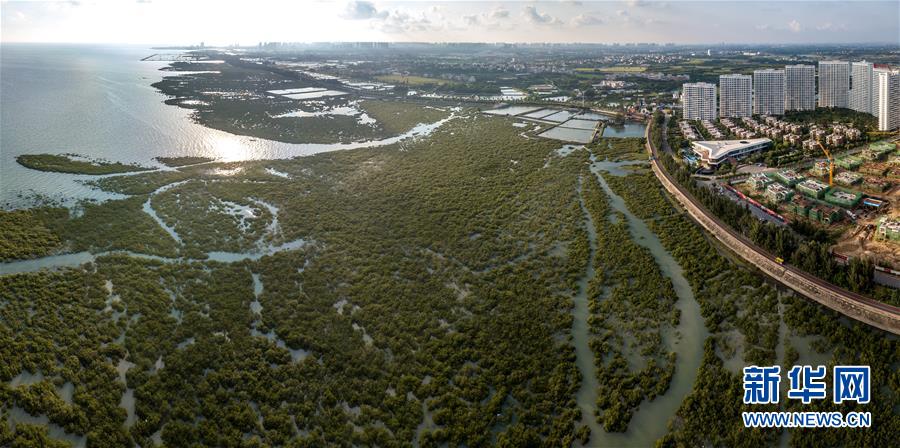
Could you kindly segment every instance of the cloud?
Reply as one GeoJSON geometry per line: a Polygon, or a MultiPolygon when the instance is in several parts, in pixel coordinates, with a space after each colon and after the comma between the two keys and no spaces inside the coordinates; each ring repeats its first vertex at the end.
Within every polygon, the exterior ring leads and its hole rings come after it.
{"type": "Polygon", "coordinates": [[[386,18],[380,26],[381,30],[387,33],[396,34],[403,34],[419,32],[433,31],[436,29],[428,18],[423,14],[417,17],[403,11],[396,10],[389,13],[385,12],[386,18]]]}
{"type": "Polygon", "coordinates": [[[801,31],[802,29],[801,24],[800,24],[796,19],[792,20],[788,23],[788,29],[793,32],[796,33],[801,31]]]}
{"type": "Polygon", "coordinates": [[[502,7],[498,7],[490,12],[489,17],[496,20],[509,18],[510,12],[506,9],[502,7]]]}
{"type": "Polygon", "coordinates": [[[524,6],[523,15],[526,20],[531,23],[541,25],[553,25],[562,24],[561,20],[546,13],[539,12],[535,6],[524,6]]]}
{"type": "Polygon", "coordinates": [[[386,11],[379,11],[371,1],[356,0],[348,3],[342,16],[344,18],[353,20],[384,19],[388,17],[389,13],[386,11]]]}
{"type": "Polygon", "coordinates": [[[592,15],[580,14],[576,16],[571,20],[572,26],[577,27],[591,26],[595,26],[603,24],[605,22],[600,18],[592,15]]]}
{"type": "Polygon", "coordinates": [[[844,24],[838,24],[836,25],[830,22],[827,22],[816,26],[815,29],[819,31],[847,31],[847,26],[844,24]]]}

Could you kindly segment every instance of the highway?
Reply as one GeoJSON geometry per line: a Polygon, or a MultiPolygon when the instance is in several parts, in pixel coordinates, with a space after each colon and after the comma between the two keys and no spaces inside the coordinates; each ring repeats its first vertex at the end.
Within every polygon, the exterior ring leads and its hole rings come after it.
{"type": "Polygon", "coordinates": [[[646,135],[646,148],[651,156],[651,165],[656,176],[666,188],[686,209],[693,219],[734,252],[777,281],[811,299],[853,319],[895,334],[900,335],[900,308],[870,298],[844,289],[819,278],[791,265],[778,263],[776,257],[730,227],[709,211],[669,174],[659,160],[657,149],[652,146],[649,134],[652,124],[647,127],[646,135]]]}

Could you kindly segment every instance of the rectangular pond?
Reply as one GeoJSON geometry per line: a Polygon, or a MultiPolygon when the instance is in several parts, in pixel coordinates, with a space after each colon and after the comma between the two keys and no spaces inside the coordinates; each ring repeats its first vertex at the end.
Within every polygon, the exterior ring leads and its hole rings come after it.
{"type": "Polygon", "coordinates": [[[591,130],[595,129],[599,121],[593,120],[583,120],[576,117],[565,122],[559,125],[560,127],[576,129],[582,129],[591,130]]]}
{"type": "Polygon", "coordinates": [[[317,87],[303,87],[301,88],[296,88],[276,90],[270,90],[266,92],[268,93],[278,95],[284,95],[301,93],[305,93],[323,91],[328,89],[317,87]]]}
{"type": "Polygon", "coordinates": [[[553,139],[570,142],[583,143],[589,143],[592,139],[594,132],[594,130],[578,129],[559,127],[555,127],[538,135],[541,137],[553,139]]]}
{"type": "Polygon", "coordinates": [[[322,91],[318,91],[283,95],[288,98],[301,101],[320,98],[342,96],[349,94],[346,92],[334,90],[326,90],[322,91]]]}
{"type": "Polygon", "coordinates": [[[571,118],[574,115],[570,112],[562,110],[542,118],[544,120],[561,123],[571,118]]]}
{"type": "Polygon", "coordinates": [[[534,111],[540,109],[539,107],[525,106],[510,106],[506,107],[483,111],[487,114],[507,116],[513,116],[523,114],[534,111]]]}

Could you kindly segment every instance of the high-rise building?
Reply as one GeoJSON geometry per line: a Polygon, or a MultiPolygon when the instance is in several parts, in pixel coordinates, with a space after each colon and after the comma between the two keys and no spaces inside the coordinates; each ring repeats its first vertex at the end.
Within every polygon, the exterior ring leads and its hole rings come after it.
{"type": "Polygon", "coordinates": [[[814,65],[787,65],[784,70],[785,90],[785,110],[814,110],[816,106],[815,81],[816,70],[814,65]]]}
{"type": "Polygon", "coordinates": [[[849,63],[842,61],[820,61],[818,71],[819,78],[818,101],[819,107],[838,107],[847,108],[849,104],[850,70],[849,63]]]}
{"type": "Polygon", "coordinates": [[[753,82],[752,77],[748,75],[734,74],[722,75],[719,78],[719,117],[728,118],[751,117],[752,113],[752,104],[753,82]]]}
{"type": "Polygon", "coordinates": [[[763,70],[755,70],[753,74],[753,85],[754,89],[753,98],[753,112],[756,114],[771,115],[784,115],[784,105],[785,95],[784,70],[766,69],[763,70]]]}
{"type": "Polygon", "coordinates": [[[869,62],[864,61],[860,62],[855,62],[851,63],[851,86],[849,94],[849,105],[850,109],[860,112],[871,114],[873,105],[872,99],[873,83],[873,64],[869,62]]]}
{"type": "Polygon", "coordinates": [[[888,68],[884,67],[874,67],[873,70],[872,82],[871,101],[871,114],[877,118],[879,115],[879,102],[880,100],[878,82],[879,73],[889,73],[892,71],[888,68]]]}
{"type": "Polygon", "coordinates": [[[690,120],[715,120],[717,116],[716,103],[716,85],[710,83],[700,82],[696,83],[683,83],[682,95],[683,118],[690,120]]]}
{"type": "Polygon", "coordinates": [[[874,85],[877,92],[878,129],[882,131],[890,131],[900,127],[900,72],[896,71],[882,70],[877,70],[875,76],[875,80],[874,85]]]}

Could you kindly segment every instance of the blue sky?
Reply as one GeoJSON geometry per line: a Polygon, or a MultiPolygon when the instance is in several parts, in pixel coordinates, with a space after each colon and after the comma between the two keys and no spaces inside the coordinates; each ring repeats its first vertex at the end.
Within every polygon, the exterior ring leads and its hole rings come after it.
{"type": "Polygon", "coordinates": [[[488,42],[589,42],[760,43],[893,43],[900,46],[900,1],[646,1],[514,1],[506,2],[460,1],[425,2],[369,1],[276,1],[272,0],[234,1],[113,0],[97,1],[5,1],[0,2],[0,40],[7,42],[84,42],[182,44],[205,42],[209,44],[254,44],[260,41],[457,41],[488,42]]]}

